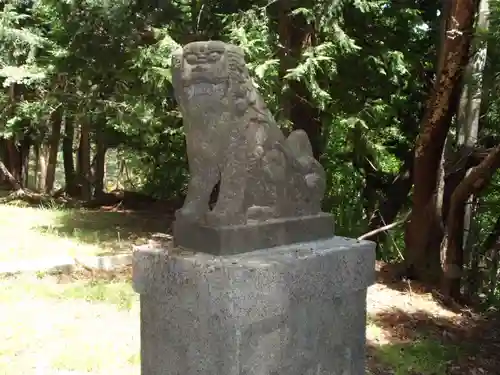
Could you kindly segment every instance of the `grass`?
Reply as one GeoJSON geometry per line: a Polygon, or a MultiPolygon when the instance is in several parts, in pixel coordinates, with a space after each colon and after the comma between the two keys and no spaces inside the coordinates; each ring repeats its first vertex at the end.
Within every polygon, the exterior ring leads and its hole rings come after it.
{"type": "MultiPolygon", "coordinates": [[[[448,343],[445,345],[436,338],[431,335],[419,335],[420,337],[402,341],[396,340],[382,340],[384,344],[378,345],[371,345],[370,350],[375,361],[379,363],[382,367],[390,369],[392,375],[449,375],[448,369],[451,364],[459,358],[462,351],[459,346],[448,343]]],[[[384,329],[368,317],[367,328],[370,337],[380,336],[384,335],[384,329]]]]}
{"type": "Polygon", "coordinates": [[[63,284],[57,282],[51,277],[22,276],[22,277],[0,280],[0,371],[1,375],[36,374],[61,374],[68,371],[77,374],[82,373],[95,375],[114,374],[139,375],[139,322],[137,296],[126,281],[107,282],[102,280],[78,280],[63,284]]]}
{"type": "Polygon", "coordinates": [[[394,375],[407,375],[413,373],[421,375],[448,375],[447,371],[449,364],[457,358],[460,352],[458,347],[447,345],[443,345],[434,339],[426,338],[411,343],[386,345],[382,346],[377,350],[376,355],[380,361],[391,368],[394,375]]]}
{"type": "Polygon", "coordinates": [[[41,273],[36,279],[32,277],[27,279],[22,278],[18,278],[2,282],[2,290],[0,290],[0,299],[5,302],[14,301],[21,295],[33,298],[48,298],[60,300],[83,300],[90,303],[103,302],[114,306],[120,310],[130,310],[138,300],[137,294],[133,290],[129,282],[125,281],[120,281],[108,282],[103,280],[79,281],[66,284],[55,283],[51,278],[44,277],[41,273]]]}
{"type": "Polygon", "coordinates": [[[0,262],[54,257],[118,253],[131,252],[132,245],[146,242],[150,235],[156,232],[166,232],[169,228],[169,221],[161,215],[143,214],[123,212],[95,211],[72,209],[20,207],[8,205],[0,205],[0,262]]]}

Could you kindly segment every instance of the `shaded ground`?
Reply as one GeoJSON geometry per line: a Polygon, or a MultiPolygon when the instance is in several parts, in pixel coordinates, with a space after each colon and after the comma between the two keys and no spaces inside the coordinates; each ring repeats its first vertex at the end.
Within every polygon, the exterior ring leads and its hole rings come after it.
{"type": "Polygon", "coordinates": [[[452,309],[443,306],[442,302],[417,284],[405,282],[388,282],[387,277],[379,273],[379,282],[384,280],[387,284],[378,283],[370,287],[367,300],[369,316],[367,328],[367,334],[370,374],[379,375],[391,374],[400,375],[463,375],[500,374],[500,318],[498,313],[492,313],[485,316],[479,316],[464,308],[459,310],[456,306],[452,309]]]}
{"type": "Polygon", "coordinates": [[[59,236],[76,238],[79,242],[98,246],[100,250],[98,254],[109,253],[130,252],[132,249],[132,244],[139,244],[146,243],[154,233],[170,233],[170,228],[172,220],[172,214],[167,214],[155,213],[144,211],[126,211],[122,210],[110,211],[102,209],[96,210],[85,210],[67,210],[57,218],[56,222],[51,226],[40,226],[35,229],[43,232],[48,229],[52,234],[59,236]]]}

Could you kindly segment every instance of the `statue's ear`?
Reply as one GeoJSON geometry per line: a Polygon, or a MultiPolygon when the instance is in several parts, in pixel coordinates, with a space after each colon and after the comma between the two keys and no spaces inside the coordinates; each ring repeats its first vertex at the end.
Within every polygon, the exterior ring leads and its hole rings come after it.
{"type": "Polygon", "coordinates": [[[172,53],[171,62],[171,82],[174,89],[174,94],[175,98],[180,105],[181,103],[182,81],[182,75],[183,49],[179,48],[172,53]]]}
{"type": "Polygon", "coordinates": [[[258,97],[257,98],[257,93],[250,81],[248,84],[249,87],[247,89],[247,100],[250,106],[251,105],[255,105],[257,101],[258,97]]]}
{"type": "Polygon", "coordinates": [[[171,59],[171,63],[172,69],[180,69],[182,64],[183,54],[183,49],[181,48],[176,48],[172,53],[171,59]]]}

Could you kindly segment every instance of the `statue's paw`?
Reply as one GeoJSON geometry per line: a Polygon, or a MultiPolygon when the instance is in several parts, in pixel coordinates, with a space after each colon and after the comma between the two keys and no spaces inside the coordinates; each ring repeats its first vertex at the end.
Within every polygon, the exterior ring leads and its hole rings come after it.
{"type": "Polygon", "coordinates": [[[248,208],[247,215],[248,219],[252,220],[261,221],[265,221],[270,219],[276,216],[276,212],[275,211],[272,207],[264,206],[252,206],[248,208]]]}
{"type": "Polygon", "coordinates": [[[199,212],[192,207],[188,206],[185,206],[175,212],[175,216],[176,220],[182,221],[193,222],[199,222],[203,219],[203,214],[199,212]]]}
{"type": "Polygon", "coordinates": [[[247,223],[244,215],[231,215],[225,212],[220,212],[212,210],[214,211],[207,212],[205,216],[206,221],[207,225],[212,226],[220,226],[235,225],[247,223]]]}
{"type": "Polygon", "coordinates": [[[207,225],[212,226],[219,226],[227,224],[225,219],[226,219],[224,215],[220,213],[217,213],[213,211],[211,211],[206,213],[205,217],[207,225]]]}
{"type": "Polygon", "coordinates": [[[310,188],[317,186],[320,181],[321,177],[317,174],[315,173],[311,173],[306,175],[305,174],[304,180],[305,178],[306,185],[310,188]]]}

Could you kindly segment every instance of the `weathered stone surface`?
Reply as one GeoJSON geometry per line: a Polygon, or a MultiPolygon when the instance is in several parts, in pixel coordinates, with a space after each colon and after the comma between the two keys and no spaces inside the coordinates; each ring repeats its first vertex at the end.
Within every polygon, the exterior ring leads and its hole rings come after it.
{"type": "Polygon", "coordinates": [[[253,220],[246,224],[214,227],[181,221],[174,222],[173,230],[175,246],[179,246],[185,248],[217,255],[225,255],[241,253],[259,249],[329,238],[334,235],[334,222],[332,214],[321,213],[316,215],[282,219],[278,218],[261,222],[253,220]]]}
{"type": "Polygon", "coordinates": [[[253,84],[246,66],[243,52],[239,47],[218,41],[191,42],[174,53],[172,60],[172,78],[176,98],[183,116],[190,173],[190,178],[185,204],[176,214],[176,220],[210,226],[221,226],[245,224],[249,219],[263,221],[270,219],[319,214],[325,189],[325,173],[320,163],[314,159],[310,142],[305,132],[300,130],[294,131],[286,139],[253,84]],[[218,198],[213,210],[209,211],[209,198],[214,186],[221,181],[218,198]]]}
{"type": "Polygon", "coordinates": [[[138,249],[134,256],[134,289],[141,294],[141,351],[142,375],[196,375],[200,374],[213,375],[363,375],[365,359],[366,289],[374,280],[374,244],[367,241],[358,241],[336,237],[326,240],[279,247],[230,256],[218,257],[203,253],[191,253],[169,254],[161,248],[138,249]]]}

